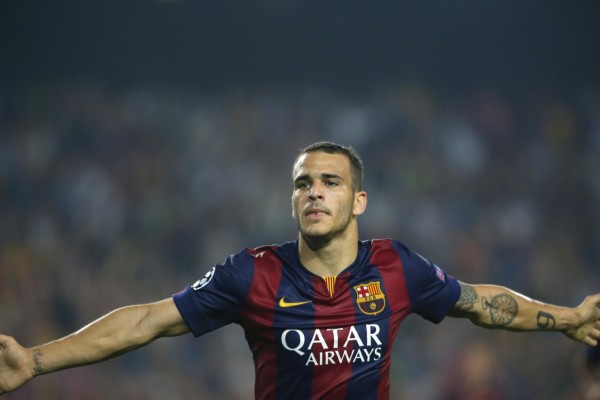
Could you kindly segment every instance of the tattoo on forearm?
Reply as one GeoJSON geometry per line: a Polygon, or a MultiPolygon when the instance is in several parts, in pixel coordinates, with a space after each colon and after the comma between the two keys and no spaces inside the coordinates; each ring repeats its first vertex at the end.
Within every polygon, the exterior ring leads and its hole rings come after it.
{"type": "Polygon", "coordinates": [[[507,294],[498,294],[489,301],[486,297],[482,298],[482,306],[484,310],[489,310],[492,325],[499,327],[504,327],[510,324],[518,313],[518,303],[513,297],[507,294]]]}
{"type": "Polygon", "coordinates": [[[539,329],[548,330],[552,329],[556,326],[556,321],[553,315],[549,313],[543,311],[539,311],[537,315],[537,325],[539,329]]]}
{"type": "Polygon", "coordinates": [[[455,305],[455,307],[465,311],[467,310],[471,310],[474,306],[478,299],[478,295],[476,291],[472,286],[461,283],[460,285],[461,289],[461,293],[455,305]]]}
{"type": "Polygon", "coordinates": [[[34,370],[35,375],[39,375],[43,373],[41,362],[41,356],[42,354],[40,350],[36,350],[33,352],[33,356],[34,370]]]}

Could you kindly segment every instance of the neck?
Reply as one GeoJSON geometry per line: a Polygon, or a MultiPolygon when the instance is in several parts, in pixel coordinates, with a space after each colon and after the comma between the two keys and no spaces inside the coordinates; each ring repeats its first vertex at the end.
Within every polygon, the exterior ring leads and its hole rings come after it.
{"type": "Polygon", "coordinates": [[[334,238],[327,240],[323,240],[311,238],[305,238],[300,233],[299,242],[299,252],[300,260],[305,268],[311,272],[321,277],[330,276],[336,276],[355,261],[358,251],[358,233],[356,229],[338,235],[334,238]]]}

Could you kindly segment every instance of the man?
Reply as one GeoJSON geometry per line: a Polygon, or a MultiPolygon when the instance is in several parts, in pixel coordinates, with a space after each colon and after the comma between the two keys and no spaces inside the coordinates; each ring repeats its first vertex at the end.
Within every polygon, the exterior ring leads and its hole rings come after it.
{"type": "Polygon", "coordinates": [[[600,294],[589,296],[576,308],[559,307],[533,300],[500,286],[465,284],[448,275],[438,267],[393,239],[359,241],[357,219],[366,209],[367,195],[362,189],[363,165],[354,149],[327,142],[320,142],[301,150],[293,165],[292,213],[299,230],[298,241],[244,250],[211,269],[202,279],[171,298],[154,303],[119,308],[67,337],[39,346],[25,349],[10,337],[0,335],[0,391],[4,393],[18,388],[34,376],[76,366],[98,362],[143,346],[160,337],[181,335],[190,331],[197,336],[232,322],[242,325],[254,358],[256,375],[255,396],[259,399],[383,399],[388,398],[391,348],[401,322],[411,312],[438,324],[446,315],[467,318],[482,327],[521,331],[544,330],[562,332],[573,339],[595,347],[600,336],[600,294]]]}

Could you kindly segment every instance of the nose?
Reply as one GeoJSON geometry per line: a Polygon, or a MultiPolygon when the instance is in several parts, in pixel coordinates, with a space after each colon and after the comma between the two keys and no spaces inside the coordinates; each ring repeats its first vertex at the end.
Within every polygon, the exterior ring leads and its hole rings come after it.
{"type": "Polygon", "coordinates": [[[314,201],[315,200],[322,200],[323,198],[323,186],[320,182],[315,182],[311,185],[309,193],[309,199],[314,201]]]}

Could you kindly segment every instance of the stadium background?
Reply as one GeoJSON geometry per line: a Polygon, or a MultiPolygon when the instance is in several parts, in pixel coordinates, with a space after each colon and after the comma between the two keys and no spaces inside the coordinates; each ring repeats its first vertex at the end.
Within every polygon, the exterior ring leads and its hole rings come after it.
{"type": "MultiPolygon", "coordinates": [[[[322,138],[354,145],[365,158],[369,208],[361,220],[361,237],[397,237],[465,282],[497,282],[544,301],[573,306],[600,287],[600,27],[599,2],[478,2],[236,1],[202,2],[170,0],[121,2],[110,0],[95,3],[7,1],[0,3],[0,330],[29,346],[67,334],[115,307],[165,298],[203,275],[209,267],[240,248],[295,239],[289,207],[291,162],[298,148],[322,138]]],[[[412,316],[406,321],[395,344],[392,399],[576,399],[576,360],[584,348],[558,334],[522,334],[482,330],[465,321],[448,319],[437,327],[412,316]]],[[[41,377],[5,399],[251,399],[254,368],[240,328],[233,326],[201,338],[162,339],[144,349],[104,363],[41,377]]]]}

